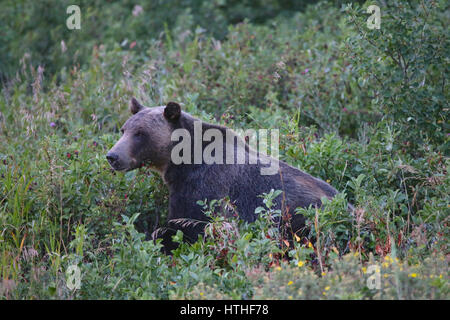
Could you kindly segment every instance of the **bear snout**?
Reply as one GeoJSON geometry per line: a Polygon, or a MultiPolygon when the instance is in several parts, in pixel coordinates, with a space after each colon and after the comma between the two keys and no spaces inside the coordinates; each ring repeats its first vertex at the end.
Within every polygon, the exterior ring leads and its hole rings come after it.
{"type": "Polygon", "coordinates": [[[107,159],[111,166],[116,170],[118,169],[119,157],[116,153],[112,152],[108,152],[106,156],[107,159]]]}

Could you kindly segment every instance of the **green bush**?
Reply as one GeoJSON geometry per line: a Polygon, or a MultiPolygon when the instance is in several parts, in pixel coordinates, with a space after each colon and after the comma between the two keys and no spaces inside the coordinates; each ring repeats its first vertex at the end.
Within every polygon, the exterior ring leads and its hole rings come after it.
{"type": "MultiPolygon", "coordinates": [[[[47,9],[52,2],[32,3],[7,1],[0,20],[6,45],[0,48],[1,73],[4,79],[0,97],[0,293],[1,299],[326,299],[448,299],[448,264],[444,256],[448,250],[449,174],[447,109],[448,42],[444,22],[449,9],[438,1],[380,4],[382,15],[381,30],[366,29],[366,5],[338,6],[339,2],[323,2],[308,6],[304,12],[282,13],[303,8],[301,3],[271,1],[266,8],[255,2],[190,2],[172,12],[164,1],[143,5],[144,13],[161,8],[161,15],[150,21],[143,15],[131,15],[135,4],[125,1],[107,5],[96,1],[87,12],[81,33],[57,29],[64,19],[65,1],[47,9]],[[321,208],[299,208],[297,212],[307,217],[308,232],[288,243],[273,227],[272,218],[280,214],[270,206],[279,191],[267,190],[264,207],[257,208],[260,218],[251,224],[222,216],[223,206],[231,206],[228,199],[198,199],[210,219],[205,238],[191,245],[182,242],[172,256],[162,255],[159,244],[148,240],[151,232],[166,223],[168,194],[161,178],[144,168],[126,174],[111,171],[104,156],[119,137],[119,128],[129,116],[128,103],[133,95],[151,107],[172,100],[183,102],[183,109],[204,120],[236,128],[276,128],[280,130],[280,159],[330,183],[342,193],[332,200],[325,200],[321,208]],[[78,291],[67,288],[67,269],[75,264],[81,270],[81,286],[78,291]],[[379,266],[382,287],[376,290],[368,288],[369,267],[379,266]],[[217,17],[216,31],[195,28],[211,22],[203,18],[212,5],[211,15],[217,17]],[[60,39],[64,38],[68,49],[65,55],[60,51],[60,39]],[[351,214],[346,210],[349,202],[356,208],[351,214]],[[250,20],[227,26],[249,16],[250,20]],[[22,59],[26,47],[31,54],[22,59]],[[45,19],[35,12],[45,12],[45,19]]],[[[174,240],[181,242],[183,234],[178,232],[174,240]]]]}
{"type": "Polygon", "coordinates": [[[433,1],[390,1],[382,10],[382,28],[370,30],[365,27],[364,7],[357,7],[348,6],[345,11],[349,16],[349,21],[357,31],[357,36],[347,38],[345,49],[358,75],[358,83],[371,97],[372,108],[380,111],[387,117],[395,122],[400,133],[398,142],[414,150],[418,146],[430,141],[442,151],[448,153],[449,148],[447,132],[449,128],[447,119],[449,111],[446,106],[449,99],[448,78],[448,59],[450,52],[446,44],[448,9],[443,2],[433,1]]]}
{"type": "Polygon", "coordinates": [[[182,37],[190,29],[200,27],[221,40],[226,36],[227,25],[241,22],[245,19],[258,23],[262,23],[278,15],[288,16],[297,11],[304,9],[311,0],[293,1],[270,1],[252,0],[244,1],[226,0],[204,1],[199,0],[147,1],[140,3],[128,0],[109,2],[99,0],[93,1],[77,1],[81,11],[81,30],[69,30],[66,26],[66,21],[70,15],[66,13],[66,9],[75,3],[67,0],[62,1],[48,0],[40,1],[8,0],[3,2],[0,18],[0,27],[2,39],[0,50],[0,78],[9,78],[15,75],[21,59],[27,58],[34,66],[43,65],[50,76],[57,73],[64,67],[69,68],[75,65],[85,66],[89,61],[94,49],[102,44],[112,48],[119,44],[125,50],[132,50],[135,46],[142,54],[141,61],[147,60],[145,53],[152,39],[158,39],[165,33],[174,38],[182,37]],[[62,40],[67,51],[63,50],[62,40]]]}

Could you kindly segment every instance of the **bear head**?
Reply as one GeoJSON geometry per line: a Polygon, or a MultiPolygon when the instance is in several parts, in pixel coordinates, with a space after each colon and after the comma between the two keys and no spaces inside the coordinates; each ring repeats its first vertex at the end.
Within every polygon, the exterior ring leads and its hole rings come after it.
{"type": "Polygon", "coordinates": [[[170,161],[172,141],[171,140],[171,135],[181,115],[181,109],[180,105],[174,102],[169,102],[166,106],[149,108],[142,106],[134,97],[130,104],[130,111],[132,115],[121,128],[122,136],[106,155],[106,157],[112,168],[117,171],[128,171],[147,165],[152,169],[156,171],[163,172],[170,161]]]}

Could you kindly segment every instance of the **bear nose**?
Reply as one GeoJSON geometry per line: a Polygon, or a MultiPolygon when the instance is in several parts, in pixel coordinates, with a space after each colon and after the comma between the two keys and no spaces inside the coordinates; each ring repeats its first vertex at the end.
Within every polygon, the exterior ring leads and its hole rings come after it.
{"type": "Polygon", "coordinates": [[[118,155],[114,153],[111,153],[111,152],[107,154],[106,157],[110,164],[111,162],[111,164],[118,160],[118,155]]]}

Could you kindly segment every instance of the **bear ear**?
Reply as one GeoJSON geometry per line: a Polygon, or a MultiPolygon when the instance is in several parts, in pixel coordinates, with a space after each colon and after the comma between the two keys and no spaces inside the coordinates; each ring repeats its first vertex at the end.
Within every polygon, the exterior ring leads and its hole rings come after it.
{"type": "Polygon", "coordinates": [[[180,105],[174,102],[169,102],[166,106],[164,110],[164,116],[167,120],[171,122],[177,122],[181,114],[181,109],[180,105]]]}
{"type": "Polygon", "coordinates": [[[144,107],[133,97],[130,104],[130,111],[133,115],[137,113],[143,109],[144,107]]]}

